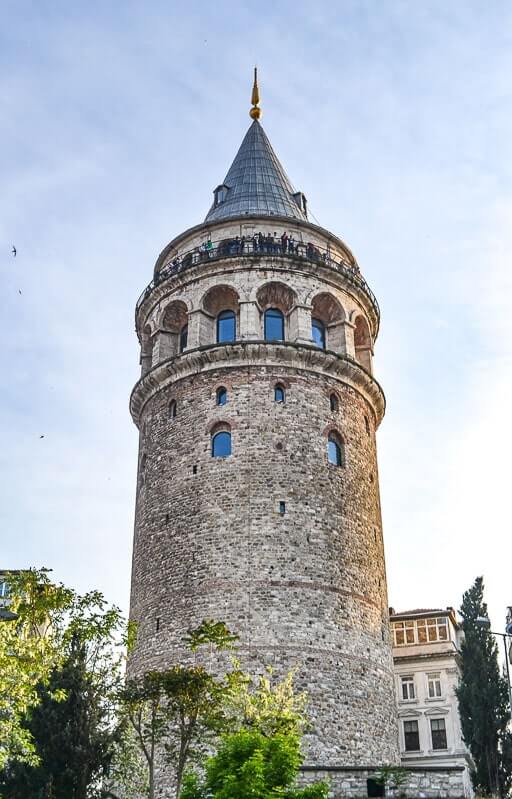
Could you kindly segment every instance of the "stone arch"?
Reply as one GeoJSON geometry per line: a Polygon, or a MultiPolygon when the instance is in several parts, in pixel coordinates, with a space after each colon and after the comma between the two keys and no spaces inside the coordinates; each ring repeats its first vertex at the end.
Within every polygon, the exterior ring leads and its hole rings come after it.
{"type": "Polygon", "coordinates": [[[232,428],[231,424],[226,420],[213,420],[209,425],[207,431],[211,436],[215,435],[218,432],[226,431],[231,433],[232,428]]]}
{"type": "Polygon", "coordinates": [[[263,311],[269,308],[276,308],[281,310],[285,317],[288,315],[297,301],[297,297],[296,292],[284,283],[277,281],[271,281],[262,285],[258,288],[256,296],[259,307],[263,311]]]}
{"type": "Polygon", "coordinates": [[[177,356],[186,349],[186,344],[188,332],[188,328],[189,310],[187,304],[182,300],[171,300],[163,309],[160,315],[159,330],[155,337],[155,345],[153,355],[153,363],[155,364],[169,358],[177,356]]]}
{"type": "Polygon", "coordinates": [[[360,314],[354,319],[354,343],[356,360],[368,371],[372,373],[372,345],[371,336],[368,323],[365,317],[360,314]]]}
{"type": "Polygon", "coordinates": [[[237,291],[232,286],[225,284],[212,286],[203,296],[200,305],[201,310],[200,333],[199,339],[201,344],[213,343],[217,341],[235,340],[239,338],[240,328],[240,297],[237,291]],[[228,338],[219,338],[219,318],[220,314],[231,315],[233,322],[228,338]]]}
{"type": "MultiPolygon", "coordinates": [[[[331,350],[338,353],[345,353],[347,350],[345,332],[346,312],[339,300],[332,294],[328,292],[320,292],[313,296],[311,303],[311,310],[312,328],[313,326],[313,321],[317,320],[323,325],[325,333],[325,349],[331,350]]],[[[314,340],[313,331],[312,338],[314,340]]]]}
{"type": "Polygon", "coordinates": [[[224,310],[232,310],[238,313],[238,309],[240,298],[236,289],[229,285],[225,284],[213,286],[203,295],[200,306],[205,312],[215,316],[220,312],[224,310]]]}
{"type": "Polygon", "coordinates": [[[182,328],[188,321],[188,309],[186,303],[182,300],[173,300],[165,306],[161,315],[160,325],[160,329],[165,332],[172,333],[179,333],[182,328]]]}
{"type": "Polygon", "coordinates": [[[283,318],[283,333],[282,340],[294,337],[290,334],[296,329],[296,320],[291,318],[292,313],[296,313],[297,296],[295,291],[285,284],[278,281],[270,281],[260,286],[257,291],[256,296],[257,303],[260,313],[260,325],[259,338],[265,338],[265,316],[267,311],[271,313],[273,309],[281,313],[283,318]]]}

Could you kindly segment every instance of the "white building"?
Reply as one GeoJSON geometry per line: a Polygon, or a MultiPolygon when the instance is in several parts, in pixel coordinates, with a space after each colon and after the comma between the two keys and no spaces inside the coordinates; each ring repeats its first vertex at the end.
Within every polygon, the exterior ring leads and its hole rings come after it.
{"type": "Polygon", "coordinates": [[[399,613],[390,608],[390,618],[393,636],[393,655],[399,718],[399,730],[402,765],[406,767],[455,767],[462,777],[466,796],[472,796],[470,775],[471,757],[463,741],[455,689],[460,678],[459,652],[462,634],[461,626],[457,621],[453,607],[444,610],[420,609],[399,613]]]}

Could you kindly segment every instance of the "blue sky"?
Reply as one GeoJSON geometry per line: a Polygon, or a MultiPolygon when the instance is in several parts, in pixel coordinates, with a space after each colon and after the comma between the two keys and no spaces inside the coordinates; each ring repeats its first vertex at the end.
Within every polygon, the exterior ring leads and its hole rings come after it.
{"type": "Polygon", "coordinates": [[[459,606],[462,591],[483,573],[494,626],[500,630],[507,603],[512,605],[510,526],[511,283],[512,217],[512,7],[509,2],[382,0],[291,2],[30,2],[4,0],[0,12],[0,253],[2,341],[0,567],[46,564],[59,578],[83,591],[95,586],[126,609],[128,602],[137,442],[127,405],[139,371],[133,315],[136,298],[149,280],[157,254],[174,235],[202,220],[249,124],[248,112],[253,63],[259,64],[264,127],[295,187],[305,192],[315,219],[347,241],[380,302],[382,319],[374,370],[387,395],[388,411],[378,436],[380,473],[390,600],[394,608],[459,606]]]}

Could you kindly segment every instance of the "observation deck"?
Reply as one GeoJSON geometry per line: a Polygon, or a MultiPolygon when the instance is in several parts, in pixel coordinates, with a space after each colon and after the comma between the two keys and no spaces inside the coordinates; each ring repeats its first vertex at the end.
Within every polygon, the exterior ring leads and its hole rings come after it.
{"type": "Polygon", "coordinates": [[[298,266],[302,264],[312,264],[332,269],[342,276],[350,286],[363,293],[374,307],[376,319],[376,334],[378,330],[380,318],[380,309],[375,295],[362,275],[356,264],[350,262],[330,247],[324,248],[315,243],[299,241],[289,237],[285,241],[281,235],[274,236],[233,237],[215,240],[207,239],[201,244],[189,249],[180,250],[155,271],[154,277],[137,300],[135,314],[137,319],[140,308],[155,288],[169,279],[195,266],[209,264],[214,261],[232,258],[245,258],[254,260],[262,258],[280,257],[296,262],[298,266]]]}

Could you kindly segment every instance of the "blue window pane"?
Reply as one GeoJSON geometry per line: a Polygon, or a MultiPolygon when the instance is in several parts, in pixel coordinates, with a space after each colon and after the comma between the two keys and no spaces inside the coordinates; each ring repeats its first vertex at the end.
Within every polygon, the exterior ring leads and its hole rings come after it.
{"type": "Polygon", "coordinates": [[[312,338],[315,344],[320,348],[325,349],[325,326],[321,321],[317,319],[312,319],[312,338]]]}
{"type": "Polygon", "coordinates": [[[226,457],[231,455],[231,433],[223,431],[214,435],[212,439],[212,457],[226,457]]]}
{"type": "Polygon", "coordinates": [[[217,389],[217,405],[222,405],[226,404],[227,400],[227,391],[224,387],[217,389]]]}
{"type": "Polygon", "coordinates": [[[219,343],[233,341],[236,339],[236,317],[234,312],[228,310],[220,313],[217,318],[217,342],[219,343]]]}
{"type": "Polygon", "coordinates": [[[186,349],[187,345],[188,335],[188,325],[185,325],[182,329],[180,333],[180,352],[182,352],[186,349]]]}
{"type": "Polygon", "coordinates": [[[285,401],[285,392],[282,386],[278,385],[276,385],[274,391],[274,398],[276,402],[281,402],[281,403],[285,401]]]}
{"type": "Polygon", "coordinates": [[[340,446],[334,439],[330,437],[328,441],[328,459],[331,464],[338,466],[342,466],[342,451],[340,446]]]}
{"type": "Polygon", "coordinates": [[[264,337],[266,341],[284,340],[284,318],[282,312],[277,309],[269,309],[265,312],[264,321],[264,337]]]}

